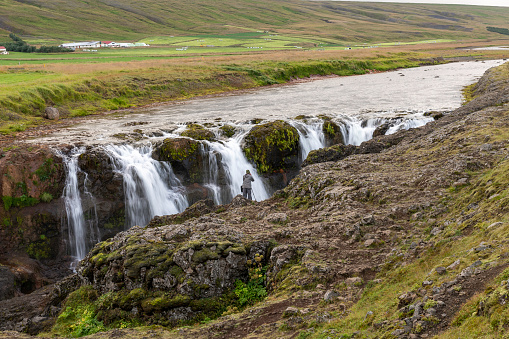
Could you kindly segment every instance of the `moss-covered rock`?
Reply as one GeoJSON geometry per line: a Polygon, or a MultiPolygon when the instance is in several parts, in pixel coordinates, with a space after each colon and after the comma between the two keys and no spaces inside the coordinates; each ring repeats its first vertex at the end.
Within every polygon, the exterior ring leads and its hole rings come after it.
{"type": "Polygon", "coordinates": [[[205,177],[204,168],[204,154],[201,150],[203,146],[199,141],[185,138],[167,138],[161,143],[155,146],[155,149],[153,153],[153,158],[159,161],[169,161],[171,164],[175,173],[185,184],[202,183],[205,177]]]}
{"type": "Polygon", "coordinates": [[[182,136],[185,136],[196,140],[200,140],[215,141],[216,139],[214,133],[201,125],[197,124],[188,124],[186,130],[181,133],[182,136]]]}
{"type": "Polygon", "coordinates": [[[105,328],[119,327],[121,323],[173,326],[191,323],[218,316],[230,306],[238,305],[238,297],[234,291],[239,282],[245,283],[251,280],[249,264],[255,260],[260,265],[268,265],[270,252],[275,242],[264,240],[252,241],[236,229],[224,226],[224,220],[203,216],[178,225],[160,226],[149,228],[134,227],[127,231],[120,233],[112,239],[97,244],[80,263],[77,269],[77,274],[82,284],[81,289],[71,295],[64,306],[53,331],[63,334],[68,320],[87,314],[105,328]],[[82,297],[87,297],[80,302],[82,297]]]}
{"type": "Polygon", "coordinates": [[[236,128],[233,126],[226,124],[228,125],[224,125],[219,128],[221,132],[222,135],[228,138],[230,138],[235,135],[236,131],[236,128]]]}
{"type": "Polygon", "coordinates": [[[283,121],[279,120],[271,122],[253,127],[244,139],[245,145],[243,150],[247,157],[256,164],[257,168],[260,173],[271,173],[281,170],[293,169],[298,167],[299,155],[299,135],[297,129],[283,121]]]}
{"type": "Polygon", "coordinates": [[[181,162],[188,161],[199,153],[199,149],[200,143],[196,141],[184,138],[167,138],[161,143],[163,144],[156,145],[156,148],[153,153],[153,157],[158,161],[181,162]]]}
{"type": "Polygon", "coordinates": [[[325,140],[326,146],[330,146],[338,144],[344,144],[344,139],[343,134],[339,125],[331,120],[332,119],[324,119],[324,123],[322,128],[325,138],[325,140]]]}

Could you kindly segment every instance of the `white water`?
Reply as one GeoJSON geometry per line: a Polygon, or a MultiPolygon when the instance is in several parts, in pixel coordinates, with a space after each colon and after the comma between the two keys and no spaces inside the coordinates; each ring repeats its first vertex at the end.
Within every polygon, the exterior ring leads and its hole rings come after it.
{"type": "Polygon", "coordinates": [[[219,188],[214,194],[214,199],[217,204],[225,204],[230,202],[236,195],[241,194],[240,188],[242,184],[242,178],[248,169],[253,176],[254,180],[252,186],[253,200],[260,201],[270,198],[269,190],[263,178],[259,176],[254,167],[246,158],[241,148],[241,142],[248,131],[244,131],[223,142],[206,142],[209,148],[209,155],[212,163],[218,164],[216,159],[219,158],[223,173],[219,173],[218,167],[210,167],[209,173],[215,173],[215,182],[209,182],[208,187],[215,186],[219,188]],[[223,174],[227,188],[225,192],[221,192],[218,181],[218,174],[223,174]]]}
{"type": "MultiPolygon", "coordinates": [[[[62,157],[64,165],[67,171],[67,175],[62,199],[63,197],[66,212],[69,238],[69,248],[73,259],[71,268],[74,269],[77,262],[84,258],[89,249],[87,245],[89,243],[95,244],[100,240],[97,222],[97,217],[95,204],[93,204],[92,209],[94,216],[87,221],[83,210],[83,202],[82,195],[79,190],[79,185],[78,174],[81,172],[78,166],[78,157],[86,150],[83,148],[74,148],[69,155],[57,151],[57,154],[62,157]]],[[[93,202],[93,198],[87,189],[87,178],[86,173],[83,173],[85,177],[83,185],[84,189],[84,194],[89,200],[93,202]]]]}
{"type": "Polygon", "coordinates": [[[184,188],[175,176],[171,167],[168,163],[157,161],[151,158],[152,150],[152,146],[145,146],[138,148],[128,145],[109,145],[104,148],[112,160],[115,170],[122,174],[125,198],[126,220],[126,226],[129,228],[135,225],[144,226],[156,215],[162,215],[175,214],[181,212],[188,207],[187,199],[184,194],[184,188]]]}
{"type": "Polygon", "coordinates": [[[388,119],[384,118],[375,118],[364,120],[357,118],[350,118],[346,117],[339,123],[344,140],[344,143],[358,146],[362,143],[371,139],[376,128],[386,123],[390,123],[391,127],[387,130],[386,135],[393,134],[400,130],[415,128],[423,126],[434,119],[430,117],[425,117],[420,114],[411,118],[388,119]]]}
{"type": "Polygon", "coordinates": [[[305,160],[310,151],[325,147],[325,137],[322,129],[323,127],[323,120],[321,119],[311,121],[308,125],[299,121],[290,121],[291,125],[296,128],[299,134],[299,140],[301,151],[301,161],[305,160]]]}

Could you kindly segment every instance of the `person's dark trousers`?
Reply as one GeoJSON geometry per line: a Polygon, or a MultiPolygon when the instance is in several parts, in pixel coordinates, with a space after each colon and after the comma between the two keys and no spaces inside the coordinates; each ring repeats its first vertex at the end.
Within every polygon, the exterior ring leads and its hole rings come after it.
{"type": "Polygon", "coordinates": [[[243,188],[243,197],[248,199],[251,200],[252,200],[252,189],[250,188],[243,188]]]}

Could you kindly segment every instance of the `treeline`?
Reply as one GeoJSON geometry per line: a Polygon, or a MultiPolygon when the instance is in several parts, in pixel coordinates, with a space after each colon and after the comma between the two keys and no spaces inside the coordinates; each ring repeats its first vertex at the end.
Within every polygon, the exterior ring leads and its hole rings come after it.
{"type": "Polygon", "coordinates": [[[11,42],[0,42],[0,45],[3,45],[7,51],[19,52],[30,53],[53,53],[72,52],[71,49],[55,46],[42,46],[38,48],[29,45],[19,37],[12,33],[10,33],[9,36],[12,40],[11,42]]]}
{"type": "Polygon", "coordinates": [[[487,27],[487,30],[491,32],[495,32],[500,34],[509,35],[509,29],[505,28],[493,27],[487,27]]]}

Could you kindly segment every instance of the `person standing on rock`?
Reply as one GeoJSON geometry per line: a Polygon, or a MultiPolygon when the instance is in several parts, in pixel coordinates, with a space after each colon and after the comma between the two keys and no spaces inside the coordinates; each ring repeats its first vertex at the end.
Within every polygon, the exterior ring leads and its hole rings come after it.
{"type": "Polygon", "coordinates": [[[255,181],[254,180],[249,170],[246,170],[246,174],[243,176],[243,180],[242,189],[243,197],[248,199],[251,200],[252,200],[252,186],[251,182],[255,181]]]}

